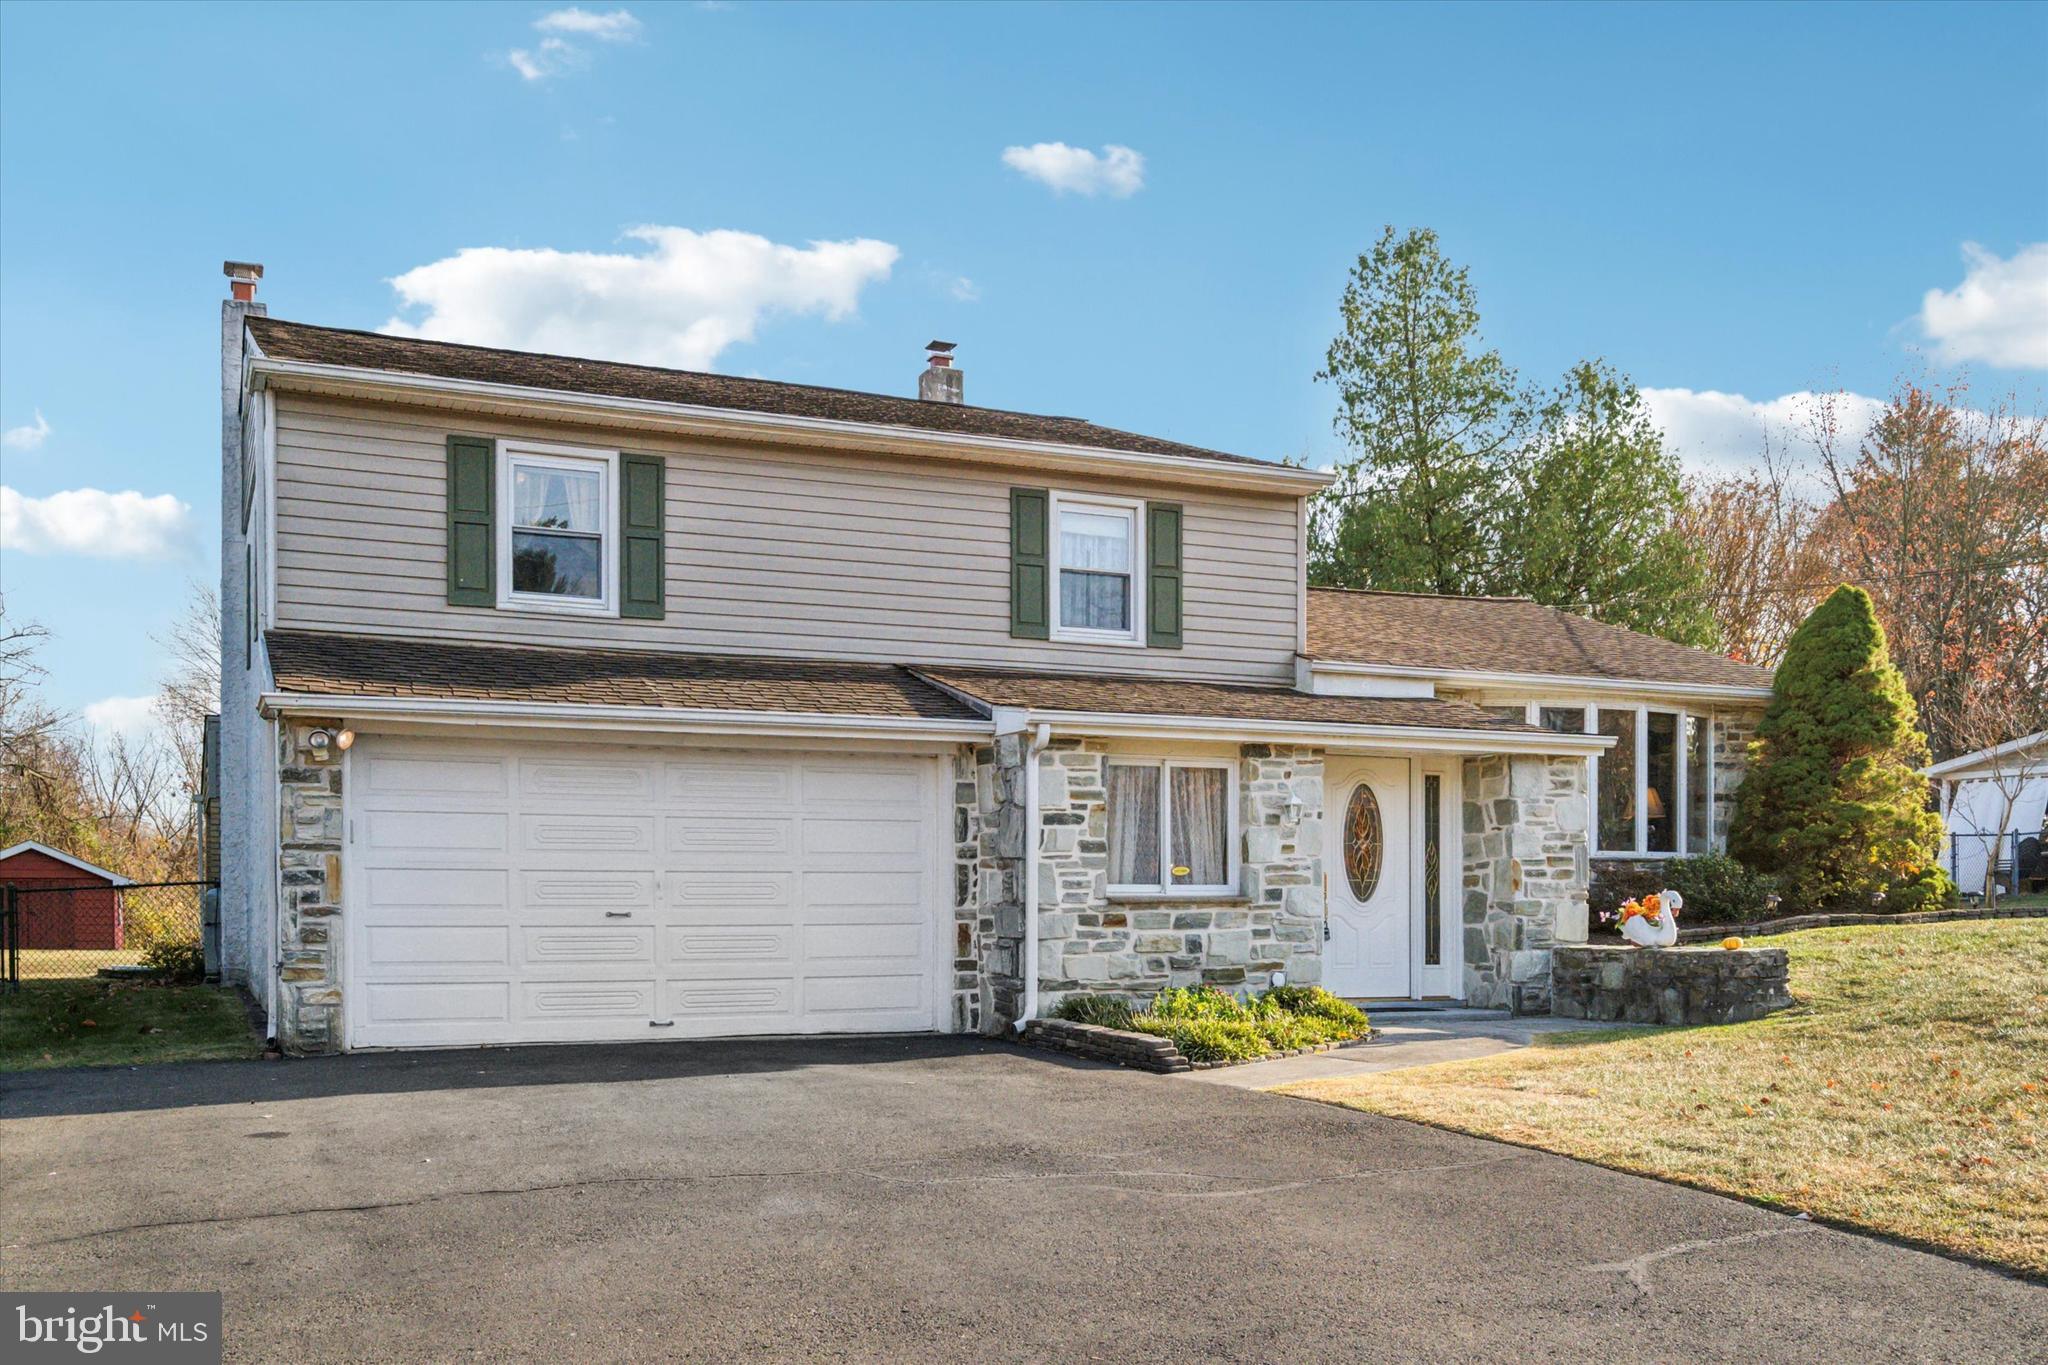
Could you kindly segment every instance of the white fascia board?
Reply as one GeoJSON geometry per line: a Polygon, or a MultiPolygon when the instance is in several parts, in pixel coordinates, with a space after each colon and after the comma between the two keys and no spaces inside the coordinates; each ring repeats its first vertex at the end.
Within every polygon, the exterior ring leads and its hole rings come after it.
{"type": "Polygon", "coordinates": [[[2021,768],[2041,767],[2048,776],[2048,730],[2012,740],[1932,765],[1921,772],[1927,777],[1960,780],[1975,776],[1989,776],[2000,773],[2000,760],[2022,754],[2021,768]],[[2030,752],[2037,748],[2042,751],[2038,756],[2030,752]]]}
{"type": "Polygon", "coordinates": [[[1663,682],[1644,679],[1617,679],[1593,676],[1424,668],[1316,659],[1307,660],[1310,671],[1335,675],[1422,679],[1481,687],[1537,688],[1561,693],[1566,691],[1617,692],[1742,701],[1767,700],[1773,695],[1771,687],[1663,682]]]}
{"type": "Polygon", "coordinates": [[[844,448],[859,448],[864,441],[885,452],[908,446],[930,448],[985,462],[1087,472],[1107,465],[1192,482],[1304,495],[1328,485],[1336,476],[1281,464],[1244,464],[1030,440],[933,432],[920,428],[794,416],[419,375],[391,371],[254,357],[245,362],[250,384],[327,382],[403,401],[435,397],[529,408],[538,415],[559,421],[566,412],[613,420],[628,417],[691,434],[818,441],[823,437],[844,448]]]}
{"type": "Polygon", "coordinates": [[[1378,752],[1424,751],[1475,754],[1503,753],[1584,756],[1600,753],[1618,742],[1611,736],[1521,731],[1502,732],[1444,727],[1391,726],[1062,711],[1029,710],[1020,729],[1043,723],[1069,735],[1286,744],[1378,752]]]}
{"type": "Polygon", "coordinates": [[[964,743],[990,737],[994,729],[988,720],[952,721],[902,717],[846,716],[815,713],[636,707],[417,698],[378,698],[343,695],[269,692],[260,697],[259,708],[265,717],[292,716],[372,720],[380,718],[456,726],[492,725],[544,729],[707,734],[774,737],[873,738],[964,743]]]}
{"type": "Polygon", "coordinates": [[[105,879],[116,886],[134,886],[132,880],[47,845],[34,841],[23,841],[0,851],[0,862],[26,851],[32,851],[54,859],[79,870],[105,879]]]}

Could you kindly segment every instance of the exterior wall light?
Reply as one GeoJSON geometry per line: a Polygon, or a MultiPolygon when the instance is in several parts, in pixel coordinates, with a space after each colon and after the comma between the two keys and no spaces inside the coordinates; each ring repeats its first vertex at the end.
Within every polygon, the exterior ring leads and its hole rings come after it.
{"type": "Polygon", "coordinates": [[[355,738],[353,730],[343,728],[338,730],[316,729],[308,733],[304,743],[314,762],[331,762],[335,756],[351,747],[355,738]]]}

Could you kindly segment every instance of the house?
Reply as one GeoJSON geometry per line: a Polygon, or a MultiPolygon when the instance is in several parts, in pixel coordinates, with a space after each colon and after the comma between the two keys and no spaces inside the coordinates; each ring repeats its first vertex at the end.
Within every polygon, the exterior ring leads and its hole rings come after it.
{"type": "Polygon", "coordinates": [[[11,887],[23,892],[20,947],[27,949],[123,949],[125,934],[121,889],[133,884],[129,879],[44,844],[26,840],[0,851],[0,887],[11,887]]]}
{"type": "Polygon", "coordinates": [[[1587,879],[1605,859],[1650,862],[1718,845],[1768,674],[1525,602],[1307,590],[1307,503],[1326,475],[1055,417],[971,406],[949,345],[933,342],[915,399],[440,343],[279,321],[254,300],[261,268],[233,263],[223,319],[223,952],[291,1049],[881,1030],[1002,1031],[1074,992],[1144,993],[1174,983],[1320,982],[1349,997],[1547,1009],[1550,944],[1585,937],[1587,879]]]}
{"type": "Polygon", "coordinates": [[[2009,892],[2048,881],[2048,732],[2039,732],[1952,758],[1924,770],[1938,786],[1947,839],[1943,858],[1958,889],[1966,895],[1982,895],[1986,888],[1988,871],[1997,870],[2001,889],[2009,892]]]}

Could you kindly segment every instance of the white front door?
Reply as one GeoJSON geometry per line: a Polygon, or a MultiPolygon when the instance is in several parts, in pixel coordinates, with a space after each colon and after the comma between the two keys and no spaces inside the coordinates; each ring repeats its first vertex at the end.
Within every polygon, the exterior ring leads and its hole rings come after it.
{"type": "Polygon", "coordinates": [[[897,755],[691,749],[668,751],[365,736],[347,760],[346,1019],[352,1045],[396,1046],[934,1029],[944,1003],[940,859],[944,851],[934,760],[897,755]]]}
{"type": "Polygon", "coordinates": [[[1363,759],[1332,757],[1326,767],[1326,858],[1329,936],[1326,948],[1324,985],[1337,995],[1355,998],[1409,998],[1414,994],[1412,977],[1414,904],[1410,876],[1410,763],[1404,759],[1363,759]]]}

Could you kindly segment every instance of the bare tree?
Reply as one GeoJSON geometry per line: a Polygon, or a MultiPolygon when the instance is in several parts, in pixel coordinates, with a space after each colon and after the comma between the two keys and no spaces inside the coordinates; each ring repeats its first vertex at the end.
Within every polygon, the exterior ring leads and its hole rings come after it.
{"type": "Polygon", "coordinates": [[[1715,481],[1689,480],[1678,529],[1699,551],[1705,571],[1704,592],[1720,631],[1722,649],[1735,659],[1775,668],[1791,635],[1805,616],[1836,584],[1830,568],[1810,541],[1817,510],[1790,487],[1786,462],[1766,445],[1756,472],[1715,481]]]}
{"type": "Polygon", "coordinates": [[[2023,712],[2017,734],[2048,725],[2048,470],[2048,419],[2024,416],[2011,395],[1974,408],[1962,382],[1939,389],[1906,381],[1866,432],[1849,430],[1840,398],[1823,399],[1810,414],[1810,433],[1820,452],[1820,472],[1833,496],[1812,527],[1812,543],[1837,575],[1870,591],[1898,662],[1920,706],[1922,722],[1938,759],[1970,749],[1961,732],[1980,692],[2013,687],[2023,712]]]}

